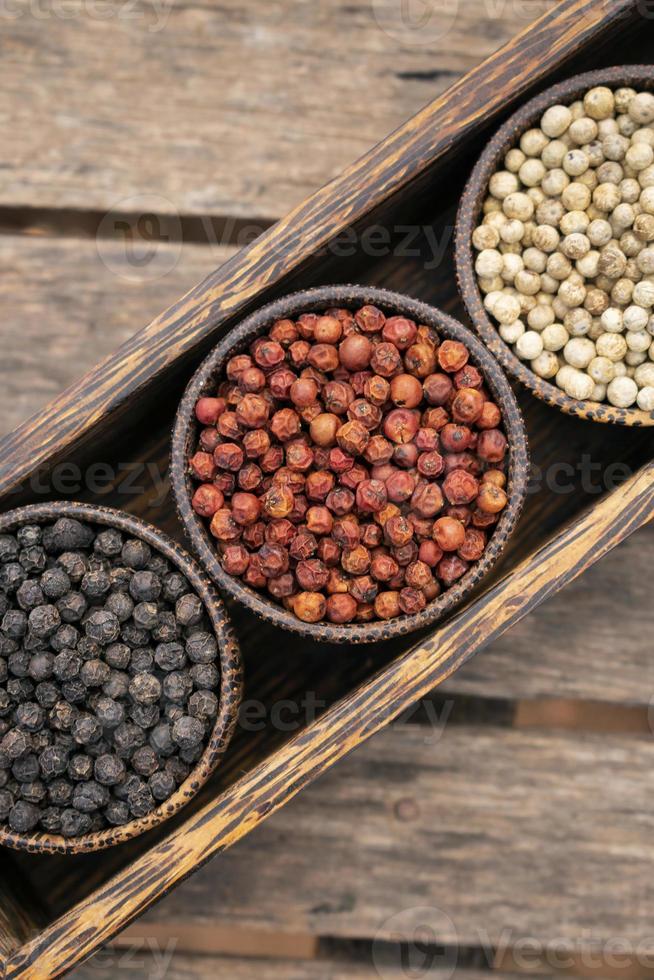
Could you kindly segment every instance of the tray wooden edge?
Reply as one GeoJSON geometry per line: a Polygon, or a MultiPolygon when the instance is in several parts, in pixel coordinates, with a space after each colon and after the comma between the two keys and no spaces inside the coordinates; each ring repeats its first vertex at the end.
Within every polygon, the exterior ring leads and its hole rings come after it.
{"type": "Polygon", "coordinates": [[[654,516],[654,463],[648,464],[549,540],[477,600],[366,683],[359,690],[336,703],[309,728],[300,733],[136,861],[3,961],[6,980],[60,976],[79,963],[216,854],[226,850],[296,795],[305,786],[443,682],[485,646],[582,573],[654,516]]]}
{"type": "Polygon", "coordinates": [[[89,438],[91,433],[123,408],[127,401],[163,375],[177,360],[198,351],[231,318],[250,309],[256,297],[281,283],[337,236],[420,175],[450,151],[456,136],[493,119],[580,47],[616,30],[638,14],[639,0],[616,0],[608,7],[590,0],[564,0],[458,82],[299,206],[248,247],[236,255],[26,423],[0,440],[0,496],[15,492],[40,468],[89,438]]]}

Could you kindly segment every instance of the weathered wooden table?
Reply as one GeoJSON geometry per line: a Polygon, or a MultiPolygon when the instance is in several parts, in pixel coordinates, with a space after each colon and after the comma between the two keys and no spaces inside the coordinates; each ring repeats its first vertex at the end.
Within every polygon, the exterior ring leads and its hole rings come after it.
{"type": "MultiPolygon", "coordinates": [[[[76,972],[78,977],[128,976],[305,978],[435,976],[483,977],[534,974],[649,976],[654,966],[650,776],[654,755],[649,705],[654,689],[650,596],[654,537],[646,528],[454,676],[435,696],[347,759],[234,849],[224,854],[121,935],[112,948],[76,972]],[[454,927],[458,942],[445,950],[433,946],[445,921],[454,927]],[[401,944],[416,970],[402,968],[401,944]]],[[[19,0],[2,12],[0,111],[5,136],[0,157],[0,286],[3,295],[0,429],[7,432],[302,198],[551,5],[545,0],[438,4],[431,32],[398,38],[387,27],[386,11],[396,0],[323,4],[292,0],[271,4],[251,0],[235,5],[142,2],[60,5],[19,0]],[[140,243],[122,235],[121,216],[144,215],[140,243]]],[[[294,706],[279,705],[279,723],[292,725],[294,706]]]]}

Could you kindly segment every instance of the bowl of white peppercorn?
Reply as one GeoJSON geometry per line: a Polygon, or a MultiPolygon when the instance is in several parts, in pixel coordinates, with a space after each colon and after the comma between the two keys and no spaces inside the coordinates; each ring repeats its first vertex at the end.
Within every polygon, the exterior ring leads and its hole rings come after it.
{"type": "Polygon", "coordinates": [[[241,663],[239,649],[224,607],[213,586],[185,552],[155,528],[130,515],[112,509],[70,502],[31,505],[0,515],[0,845],[33,852],[76,854],[100,850],[136,837],[173,816],[193,798],[215,770],[235,730],[241,694],[241,663]]]}
{"type": "Polygon", "coordinates": [[[457,218],[455,249],[457,276],[462,299],[478,333],[506,370],[544,401],[569,414],[597,421],[632,426],[654,426],[654,73],[653,67],[640,65],[608,68],[579,75],[553,86],[521,107],[495,134],[477,162],[464,191],[457,218]]]}

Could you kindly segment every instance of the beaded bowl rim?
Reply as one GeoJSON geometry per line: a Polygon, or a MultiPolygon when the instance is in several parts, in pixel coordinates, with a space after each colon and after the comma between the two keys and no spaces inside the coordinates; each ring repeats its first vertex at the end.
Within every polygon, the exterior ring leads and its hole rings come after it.
{"type": "Polygon", "coordinates": [[[471,331],[443,312],[423,302],[401,294],[373,287],[349,285],[319,287],[293,293],[273,301],[250,315],[224,337],[195,372],[180,403],[174,424],[171,457],[171,483],[180,519],[200,563],[211,579],[235,600],[269,623],[317,641],[345,644],[370,643],[409,634],[439,620],[457,605],[487,574],[499,558],[522,512],[527,490],[529,459],[525,425],[515,396],[499,364],[471,331]],[[229,357],[246,349],[251,341],[270,328],[276,320],[336,306],[355,308],[370,303],[385,311],[407,316],[434,329],[442,338],[460,340],[469,348],[472,362],[480,367],[490,390],[501,409],[509,447],[508,504],[489,539],[485,553],[457,583],[429,604],[419,613],[366,624],[305,623],[272,599],[268,599],[224,572],[207,529],[191,507],[192,485],[188,462],[199,429],[194,410],[198,398],[215,390],[217,381],[229,357]]]}
{"type": "Polygon", "coordinates": [[[546,109],[561,102],[568,104],[598,84],[613,88],[638,84],[646,89],[654,89],[654,66],[634,65],[595,70],[572,76],[546,89],[521,106],[495,133],[479,158],[465,186],[457,212],[455,230],[455,265],[459,292],[475,329],[488,347],[509,374],[530,390],[539,399],[567,414],[598,422],[636,427],[654,426],[654,413],[635,408],[622,409],[609,404],[571,398],[555,385],[537,376],[500,337],[498,330],[485,309],[474,269],[474,250],[472,244],[472,234],[478,222],[490,179],[508,150],[515,146],[518,138],[538,121],[546,109]]]}
{"type": "Polygon", "coordinates": [[[43,832],[24,834],[13,832],[7,825],[0,826],[0,846],[33,853],[54,853],[70,855],[99,851],[132,839],[160,825],[175,815],[193,798],[212,775],[229,744],[237,724],[242,692],[242,666],[240,648],[223,603],[211,582],[188,553],[155,527],[129,514],[112,508],[66,501],[23,506],[0,515],[0,533],[8,533],[30,523],[41,524],[63,517],[75,518],[88,523],[117,529],[142,540],[170,561],[175,568],[182,573],[202,601],[208,615],[218,643],[218,657],[216,663],[220,671],[218,716],[202,755],[187,778],[170,797],[145,817],[134,819],[121,826],[70,838],[43,832]]]}

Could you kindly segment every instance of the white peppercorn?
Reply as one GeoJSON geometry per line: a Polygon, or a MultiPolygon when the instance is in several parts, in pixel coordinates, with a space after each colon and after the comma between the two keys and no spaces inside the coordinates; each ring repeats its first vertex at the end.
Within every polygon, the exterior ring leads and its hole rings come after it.
{"type": "Polygon", "coordinates": [[[638,387],[634,380],[628,377],[619,377],[613,379],[607,387],[607,398],[610,403],[616,407],[625,408],[631,407],[636,401],[638,393],[638,387]]]}

